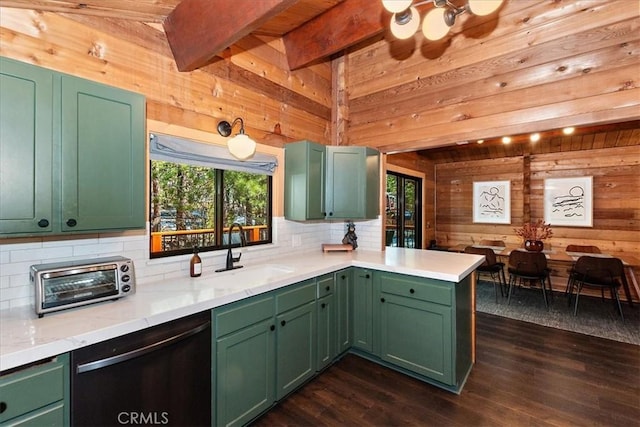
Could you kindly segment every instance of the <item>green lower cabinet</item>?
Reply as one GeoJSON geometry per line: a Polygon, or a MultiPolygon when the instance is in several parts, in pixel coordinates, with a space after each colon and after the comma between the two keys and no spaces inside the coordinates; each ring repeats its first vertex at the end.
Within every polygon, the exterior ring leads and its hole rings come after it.
{"type": "Polygon", "coordinates": [[[316,284],[315,278],[295,285],[213,309],[214,335],[213,368],[213,418],[216,426],[240,426],[246,424],[270,408],[275,402],[291,392],[315,375],[317,359],[316,284]]]}
{"type": "Polygon", "coordinates": [[[214,412],[212,418],[217,426],[242,426],[271,407],[275,400],[275,337],[274,300],[273,295],[232,304],[213,311],[215,341],[213,380],[214,382],[213,392],[214,412]]]}
{"type": "Polygon", "coordinates": [[[320,298],[317,303],[317,315],[318,319],[317,328],[317,335],[318,339],[317,346],[317,372],[329,366],[337,355],[337,347],[338,341],[336,335],[337,332],[335,295],[331,294],[320,298]]]}
{"type": "Polygon", "coordinates": [[[398,366],[449,385],[453,385],[451,307],[449,307],[382,292],[380,307],[380,357],[384,360],[398,366]]]}
{"type": "Polygon", "coordinates": [[[353,271],[353,347],[373,354],[373,326],[374,322],[373,313],[373,274],[371,270],[356,268],[353,271]]]}
{"type": "Polygon", "coordinates": [[[59,356],[52,361],[5,375],[0,376],[0,426],[69,426],[69,387],[70,383],[68,354],[59,356]]]}
{"type": "Polygon", "coordinates": [[[472,355],[471,281],[469,277],[457,283],[387,272],[375,271],[373,287],[376,303],[374,307],[374,335],[377,339],[374,355],[385,363],[409,373],[450,391],[459,392],[473,364],[472,355]]]}
{"type": "Polygon", "coordinates": [[[327,367],[345,351],[351,351],[450,391],[459,392],[472,366],[471,282],[469,277],[458,283],[359,268],[341,270],[217,308],[213,310],[214,327],[213,418],[217,426],[246,425],[327,367]]]}
{"type": "Polygon", "coordinates": [[[336,353],[340,354],[347,351],[352,346],[353,328],[353,311],[352,307],[353,301],[353,270],[349,268],[334,273],[335,288],[336,326],[336,353]]]}
{"type": "Polygon", "coordinates": [[[279,400],[297,388],[316,374],[316,341],[317,337],[316,326],[316,299],[304,305],[281,314],[277,316],[276,386],[276,399],[279,400]]]}

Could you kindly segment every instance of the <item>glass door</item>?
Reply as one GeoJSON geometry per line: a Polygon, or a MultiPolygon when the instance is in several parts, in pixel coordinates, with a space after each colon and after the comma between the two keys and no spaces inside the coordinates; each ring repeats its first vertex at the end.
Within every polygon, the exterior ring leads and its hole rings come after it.
{"type": "Polygon", "coordinates": [[[422,201],[421,199],[422,191],[421,187],[422,183],[421,179],[394,172],[388,172],[386,176],[386,201],[385,226],[386,246],[413,248],[421,248],[422,237],[421,234],[421,211],[422,201]]]}

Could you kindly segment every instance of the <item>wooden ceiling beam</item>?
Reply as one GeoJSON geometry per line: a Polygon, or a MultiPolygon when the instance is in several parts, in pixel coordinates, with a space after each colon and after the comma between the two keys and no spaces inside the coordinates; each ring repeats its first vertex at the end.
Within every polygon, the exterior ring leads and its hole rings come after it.
{"type": "Polygon", "coordinates": [[[210,63],[215,56],[262,25],[270,19],[297,2],[299,0],[263,0],[251,2],[251,7],[240,7],[237,2],[216,2],[209,0],[182,0],[165,20],[163,26],[177,66],[179,71],[192,71],[210,63]]]}
{"type": "Polygon", "coordinates": [[[289,32],[283,37],[289,68],[295,70],[327,57],[383,32],[391,15],[385,11],[381,1],[373,0],[345,0],[303,25],[289,32]]]}

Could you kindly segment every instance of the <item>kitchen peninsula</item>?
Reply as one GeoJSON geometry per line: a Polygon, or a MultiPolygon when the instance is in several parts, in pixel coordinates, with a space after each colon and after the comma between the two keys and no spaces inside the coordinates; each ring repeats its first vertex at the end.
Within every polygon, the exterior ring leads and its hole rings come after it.
{"type": "MultiPolygon", "coordinates": [[[[283,294],[290,290],[312,289],[314,319],[316,303],[320,307],[324,290],[332,287],[321,278],[333,278],[335,274],[353,273],[353,282],[349,291],[350,343],[346,349],[451,391],[459,393],[472,366],[473,338],[473,271],[485,258],[475,255],[388,247],[385,252],[359,251],[344,253],[309,252],[293,257],[274,259],[268,264],[246,265],[241,269],[220,273],[206,273],[198,278],[186,277],[139,285],[135,294],[114,302],[107,302],[59,312],[38,318],[30,306],[0,312],[0,370],[4,371],[67,353],[90,345],[195,314],[212,310],[213,341],[229,332],[223,330],[231,310],[275,294],[275,305],[294,300],[283,294]],[[435,341],[427,343],[430,338],[422,338],[426,331],[435,336],[435,341]],[[425,365],[441,363],[444,358],[447,366],[434,368],[425,365]],[[434,353],[434,343],[442,343],[443,348],[434,353]],[[398,335],[404,335],[409,339],[398,340],[398,335]],[[399,318],[412,324],[398,323],[399,318]]],[[[216,376],[215,360],[212,370],[216,376]]]]}

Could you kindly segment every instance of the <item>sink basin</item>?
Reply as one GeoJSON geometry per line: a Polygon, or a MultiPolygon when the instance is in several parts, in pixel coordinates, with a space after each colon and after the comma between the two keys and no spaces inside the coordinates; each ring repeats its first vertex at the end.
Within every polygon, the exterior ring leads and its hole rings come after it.
{"type": "Polygon", "coordinates": [[[260,264],[262,265],[248,266],[243,266],[243,268],[239,268],[222,272],[221,275],[227,275],[238,276],[239,284],[243,284],[247,280],[256,281],[254,280],[266,281],[279,278],[283,275],[294,272],[295,270],[289,266],[276,264],[260,264]]]}
{"type": "Polygon", "coordinates": [[[263,274],[266,276],[280,275],[294,272],[293,268],[285,265],[271,264],[265,264],[267,265],[249,266],[245,266],[244,269],[253,273],[259,274],[263,274]]]}

